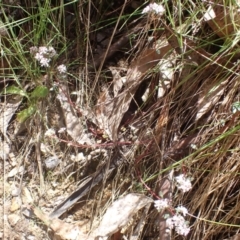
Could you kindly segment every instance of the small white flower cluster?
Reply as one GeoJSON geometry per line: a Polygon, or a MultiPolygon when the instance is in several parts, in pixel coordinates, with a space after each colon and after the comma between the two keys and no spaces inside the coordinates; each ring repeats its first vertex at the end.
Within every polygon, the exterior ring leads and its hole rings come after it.
{"type": "MultiPolygon", "coordinates": [[[[190,232],[189,223],[183,218],[188,214],[188,210],[184,207],[182,206],[178,206],[175,210],[176,213],[171,217],[168,215],[165,216],[166,220],[166,225],[168,228],[167,232],[168,231],[172,230],[174,228],[179,235],[183,235],[185,236],[190,232]]],[[[191,183],[191,179],[184,176],[184,174],[180,174],[179,176],[175,177],[177,183],[177,187],[184,192],[185,192],[189,191],[192,187],[191,183]]],[[[171,208],[169,199],[162,199],[154,201],[154,206],[159,212],[165,209],[170,208],[171,208]]]]}
{"type": "Polygon", "coordinates": [[[153,12],[160,15],[160,16],[164,14],[165,10],[163,6],[159,4],[155,3],[151,3],[143,9],[142,14],[149,13],[149,12],[153,12]]]}
{"type": "Polygon", "coordinates": [[[176,213],[173,217],[167,218],[166,223],[166,225],[169,229],[170,230],[174,228],[175,228],[176,232],[180,235],[182,235],[186,236],[190,231],[190,229],[188,225],[189,223],[186,221],[185,220],[183,216],[187,216],[186,215],[188,212],[186,208],[182,206],[180,206],[176,208],[176,213]],[[181,212],[182,214],[182,215],[180,214],[181,212]]]}
{"type": "Polygon", "coordinates": [[[62,64],[58,66],[57,69],[60,74],[62,74],[66,73],[67,69],[65,65],[63,64],[62,64]]]}
{"type": "Polygon", "coordinates": [[[86,158],[82,152],[81,152],[77,154],[77,157],[78,161],[85,161],[86,159],[86,158]]]}
{"type": "Polygon", "coordinates": [[[48,47],[44,46],[38,47],[35,46],[30,48],[30,52],[34,57],[40,64],[43,67],[49,67],[49,64],[51,60],[56,54],[56,52],[54,48],[52,47],[48,47]]]}
{"type": "Polygon", "coordinates": [[[44,135],[46,137],[52,137],[56,136],[55,130],[51,128],[47,130],[44,135]]]}
{"type": "Polygon", "coordinates": [[[67,96],[61,91],[60,90],[56,98],[62,103],[65,102],[69,101],[68,100],[67,96]]]}
{"type": "MultiPolygon", "coordinates": [[[[187,220],[186,222],[183,216],[185,216],[188,214],[188,210],[185,207],[181,206],[177,206],[179,207],[175,208],[176,214],[170,218],[169,215],[166,215],[166,225],[168,228],[167,232],[168,231],[172,230],[174,228],[179,235],[183,235],[185,236],[189,233],[190,229],[188,225],[188,224],[187,220]]],[[[154,205],[157,210],[160,211],[170,207],[168,199],[160,199],[162,200],[158,200],[154,201],[154,205]]]]}
{"type": "Polygon", "coordinates": [[[184,207],[183,206],[179,206],[176,208],[175,209],[177,213],[182,213],[184,217],[185,216],[188,214],[188,210],[184,207]]]}
{"type": "Polygon", "coordinates": [[[67,130],[65,129],[67,128],[63,127],[59,129],[58,132],[59,133],[63,133],[67,130]]]}
{"type": "Polygon", "coordinates": [[[169,199],[161,199],[159,200],[155,200],[154,202],[154,206],[160,213],[160,211],[165,209],[169,207],[169,199]]]}
{"type": "Polygon", "coordinates": [[[175,177],[176,181],[177,181],[177,185],[178,189],[182,190],[183,194],[184,193],[188,191],[192,188],[191,179],[184,176],[184,174],[180,174],[179,176],[175,177]]]}
{"type": "Polygon", "coordinates": [[[79,153],[76,155],[71,155],[70,159],[72,160],[70,161],[76,162],[85,163],[87,159],[81,151],[80,153],[79,153]]]}

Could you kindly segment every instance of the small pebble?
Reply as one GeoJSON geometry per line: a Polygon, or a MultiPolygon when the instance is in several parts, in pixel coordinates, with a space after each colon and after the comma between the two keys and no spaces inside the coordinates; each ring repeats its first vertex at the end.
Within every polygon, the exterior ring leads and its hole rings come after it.
{"type": "Polygon", "coordinates": [[[48,170],[51,170],[58,166],[59,162],[60,164],[60,159],[56,156],[50,156],[52,157],[48,157],[45,161],[45,165],[48,170]]]}

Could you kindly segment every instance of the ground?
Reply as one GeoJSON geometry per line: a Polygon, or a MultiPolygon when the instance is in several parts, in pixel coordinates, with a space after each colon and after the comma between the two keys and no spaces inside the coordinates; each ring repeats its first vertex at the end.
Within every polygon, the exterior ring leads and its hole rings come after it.
{"type": "Polygon", "coordinates": [[[2,239],[132,239],[158,239],[162,240],[175,239],[213,239],[239,240],[239,129],[240,104],[239,99],[239,5],[234,1],[225,2],[195,1],[165,1],[159,2],[131,1],[36,1],[3,1],[0,12],[1,20],[0,28],[1,46],[0,78],[1,92],[0,119],[0,156],[2,185],[0,189],[2,221],[0,231],[2,239]]]}

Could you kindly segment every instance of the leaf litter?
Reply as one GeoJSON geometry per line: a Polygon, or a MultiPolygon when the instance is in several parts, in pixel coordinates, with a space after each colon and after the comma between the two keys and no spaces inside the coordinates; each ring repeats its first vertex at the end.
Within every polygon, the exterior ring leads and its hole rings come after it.
{"type": "MultiPolygon", "coordinates": [[[[95,32],[99,41],[94,45],[94,41],[87,43],[89,52],[83,58],[86,63],[85,69],[79,66],[78,71],[86,71],[86,79],[77,80],[70,78],[76,73],[73,68],[68,80],[57,79],[59,84],[56,91],[49,94],[55,102],[49,105],[49,112],[62,119],[52,124],[47,117],[46,122],[29,119],[31,129],[25,128],[20,133],[15,135],[14,144],[19,146],[16,150],[5,141],[14,126],[15,114],[22,104],[22,99],[11,105],[9,100],[1,114],[1,130],[3,134],[2,148],[7,148],[2,157],[6,159],[10,155],[17,156],[14,165],[7,159],[8,166],[7,181],[12,185],[15,181],[17,188],[26,194],[21,203],[16,190],[10,201],[4,203],[12,213],[8,217],[9,224],[20,232],[20,221],[18,217],[21,212],[20,205],[24,204],[29,213],[32,210],[36,217],[49,226],[57,239],[93,239],[97,238],[132,239],[136,240],[145,238],[160,239],[168,239],[176,237],[175,233],[161,234],[167,229],[164,215],[170,212],[158,213],[151,204],[156,195],[167,197],[173,202],[187,204],[191,213],[199,212],[199,219],[192,217],[190,221],[192,229],[188,239],[230,239],[236,235],[238,223],[236,216],[238,209],[238,179],[239,113],[237,107],[233,114],[232,110],[238,101],[239,83],[235,34],[238,28],[237,11],[230,6],[225,9],[221,4],[215,5],[202,3],[207,11],[201,13],[200,20],[192,16],[193,25],[188,26],[188,18],[182,16],[185,23],[175,26],[164,20],[165,14],[160,18],[152,13],[131,22],[127,28],[117,26],[109,29],[123,36],[114,38],[103,32],[109,27],[97,28],[89,25],[83,7],[78,16],[85,25],[89,39],[94,39],[95,32]],[[194,177],[196,185],[189,195],[176,195],[172,189],[173,175],[180,172],[191,173],[194,177]],[[20,135],[26,137],[32,133],[34,139],[38,139],[38,154],[35,147],[19,144],[20,135]],[[32,131],[35,127],[39,129],[53,128],[54,135],[47,137],[32,131]],[[222,51],[215,46],[225,39],[232,39],[231,47],[222,51]],[[102,56],[93,60],[89,68],[88,56],[94,53],[95,47],[102,52],[102,56]],[[232,226],[219,225],[214,232],[208,221],[223,222],[232,226]],[[113,185],[107,203],[103,201],[106,188],[113,185]],[[206,46],[204,41],[215,38],[220,42],[213,46],[206,46]],[[44,178],[46,188],[44,192],[39,190],[39,179],[44,178]],[[122,69],[116,63],[116,59],[126,61],[127,69],[122,69]],[[40,173],[37,164],[43,159],[48,160],[40,173]],[[23,151],[25,167],[21,166],[18,150],[23,151]],[[33,196],[26,193],[26,182],[31,189],[33,196]],[[101,69],[95,77],[93,68],[101,69]],[[78,225],[79,220],[83,220],[88,224],[78,225]],[[106,73],[110,71],[112,76],[108,79],[106,73]],[[103,40],[105,46],[99,47],[103,40]],[[76,218],[69,220],[68,215],[76,218]],[[55,109],[55,103],[61,107],[55,109]],[[109,42],[108,51],[104,52],[109,42]],[[137,194],[130,192],[144,192],[137,194]]],[[[134,4],[125,8],[121,5],[115,9],[118,14],[123,10],[135,11],[134,4]]],[[[186,3],[183,7],[193,12],[191,3],[186,3]]],[[[42,116],[49,115],[41,108],[42,116]]],[[[75,49],[81,49],[78,44],[75,49]]],[[[33,232],[28,232],[31,237],[33,232]]]]}

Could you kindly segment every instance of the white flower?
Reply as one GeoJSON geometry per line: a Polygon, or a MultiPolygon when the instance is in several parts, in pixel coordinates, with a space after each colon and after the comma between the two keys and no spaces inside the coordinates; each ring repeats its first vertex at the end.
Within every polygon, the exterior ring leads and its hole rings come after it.
{"type": "Polygon", "coordinates": [[[66,102],[68,101],[68,97],[67,99],[66,95],[63,94],[65,93],[59,92],[56,98],[57,98],[61,103],[66,102]]]}
{"type": "Polygon", "coordinates": [[[163,15],[163,14],[165,11],[164,7],[162,5],[154,3],[150,3],[148,6],[143,9],[142,14],[144,14],[150,12],[155,12],[156,14],[163,15]]]}
{"type": "Polygon", "coordinates": [[[48,53],[48,48],[44,46],[41,46],[41,48],[40,46],[38,50],[39,54],[43,55],[48,53]]]}
{"type": "Polygon", "coordinates": [[[50,59],[42,57],[39,61],[41,66],[44,67],[49,67],[49,65],[50,59]]]}
{"type": "Polygon", "coordinates": [[[67,128],[63,127],[59,129],[58,132],[58,133],[62,133],[66,131],[66,129],[67,128]]]}
{"type": "Polygon", "coordinates": [[[81,152],[77,154],[76,159],[77,161],[81,161],[81,162],[86,160],[86,158],[82,152],[81,152]]]}
{"type": "Polygon", "coordinates": [[[186,236],[190,231],[190,229],[186,223],[185,221],[184,223],[181,224],[183,225],[180,225],[175,228],[176,232],[180,235],[182,235],[186,236]]]}
{"type": "Polygon", "coordinates": [[[197,150],[197,145],[195,144],[191,144],[190,147],[195,150],[197,150]]]}
{"type": "Polygon", "coordinates": [[[160,199],[162,200],[158,200],[154,201],[154,207],[159,211],[164,210],[164,209],[169,207],[169,200],[167,199],[160,199]]]}
{"type": "Polygon", "coordinates": [[[186,222],[184,218],[180,215],[176,214],[177,215],[174,215],[173,219],[175,227],[176,232],[180,235],[184,235],[185,236],[189,233],[190,229],[188,226],[188,222],[186,222]]]}
{"type": "Polygon", "coordinates": [[[49,47],[48,50],[47,55],[48,53],[49,58],[51,58],[55,56],[56,54],[56,52],[54,48],[53,47],[49,47]]]}
{"type": "Polygon", "coordinates": [[[34,57],[36,60],[40,61],[42,57],[43,59],[43,56],[39,53],[37,52],[34,57]]]}
{"type": "Polygon", "coordinates": [[[47,130],[44,135],[46,136],[44,137],[51,137],[55,136],[55,130],[50,128],[50,129],[47,130]]]}
{"type": "Polygon", "coordinates": [[[35,46],[30,48],[30,53],[33,54],[35,59],[39,62],[42,67],[49,67],[49,64],[51,60],[51,58],[55,56],[56,54],[55,48],[51,47],[42,46],[38,48],[38,47],[35,46]]]}
{"type": "Polygon", "coordinates": [[[177,186],[181,191],[182,189],[183,193],[187,192],[188,191],[192,188],[192,185],[190,179],[185,177],[183,174],[178,175],[180,176],[175,177],[175,178],[177,182],[177,186]]]}
{"type": "Polygon", "coordinates": [[[166,221],[166,225],[169,229],[173,229],[175,227],[176,232],[180,235],[184,235],[185,236],[189,233],[190,229],[188,226],[188,222],[185,221],[184,217],[179,214],[176,214],[172,217],[167,219],[166,221]]]}
{"type": "Polygon", "coordinates": [[[38,50],[39,54],[47,56],[49,58],[51,58],[55,56],[56,54],[56,52],[54,48],[52,47],[40,46],[38,50]]]}
{"type": "Polygon", "coordinates": [[[185,221],[185,220],[183,216],[179,214],[175,214],[172,218],[175,226],[177,226],[182,225],[185,221]]]}
{"type": "Polygon", "coordinates": [[[58,66],[57,69],[60,74],[66,73],[67,69],[65,65],[63,64],[62,64],[58,66]]]}
{"type": "Polygon", "coordinates": [[[176,209],[177,212],[179,213],[179,212],[183,214],[183,216],[187,216],[185,215],[188,214],[188,210],[184,207],[182,206],[178,206],[176,209]]]}
{"type": "Polygon", "coordinates": [[[142,14],[144,14],[150,12],[150,6],[149,5],[147,6],[143,9],[142,14]]]}
{"type": "Polygon", "coordinates": [[[38,52],[38,48],[35,46],[31,47],[30,48],[30,54],[34,55],[38,52]]]}
{"type": "Polygon", "coordinates": [[[173,229],[174,227],[174,222],[173,218],[168,218],[166,221],[166,225],[169,229],[173,229]]]}

